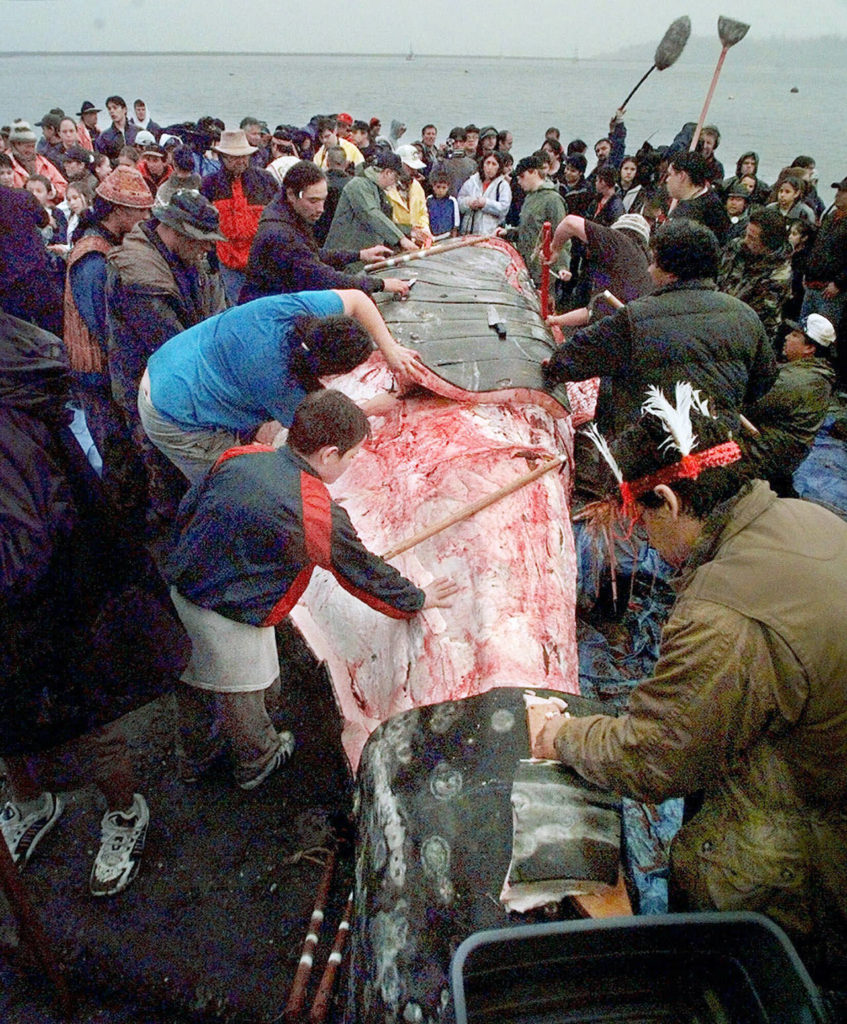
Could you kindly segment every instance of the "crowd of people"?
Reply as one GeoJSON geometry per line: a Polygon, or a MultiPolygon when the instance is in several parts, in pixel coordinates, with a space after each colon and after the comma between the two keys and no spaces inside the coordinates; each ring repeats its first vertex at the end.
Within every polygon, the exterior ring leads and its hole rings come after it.
{"type": "MultiPolygon", "coordinates": [[[[683,566],[713,522],[756,476],[791,497],[791,475],[815,438],[835,387],[847,384],[847,178],[835,183],[831,205],[817,193],[814,159],[800,154],[771,186],[759,178],[756,152],[741,153],[730,176],[717,157],[720,130],[687,123],[668,145],[627,152],[625,110],[617,109],[592,149],[550,127],[537,150],[515,161],[510,131],[471,124],[453,127],[441,143],[436,125],[423,125],[419,141],[405,142],[406,125],[333,113],[297,127],[245,116],[236,129],[212,117],[163,127],[151,120],[144,101],[105,100],[108,127],[91,101],[0,129],[0,288],[5,356],[2,455],[24,483],[3,502],[5,585],[12,596],[9,623],[39,610],[49,575],[86,519],[85,504],[94,492],[133,566],[152,552],[192,653],[179,667],[177,745],[181,777],[190,783],[228,751],[238,786],[253,788],[290,757],[293,737],[273,727],[265,703],[280,679],[272,627],[296,604],[315,565],[323,565],[371,606],[401,618],[451,601],[457,583],[442,578],[421,589],[367,550],[324,486],[345,471],[369,433],[368,417],[391,408],[392,397],[362,410],[336,392],[321,390],[320,377],[354,368],[377,346],[401,382],[417,356],[394,340],[370,296],[381,291],[408,296],[409,280],[366,274],[367,264],[459,235],[499,235],[513,242],[538,288],[550,270],[550,328],[564,333],[544,372],[549,385],[600,376],[597,425],[631,455],[621,483],[656,479],[641,510],[656,548],[683,566]],[[685,464],[683,474],[660,469],[683,464],[653,437],[639,449],[630,442],[648,387],[670,392],[682,379],[707,396],[724,432],[697,426],[714,448],[731,442],[748,471],[698,498],[700,472],[727,473],[723,463],[685,464]],[[63,435],[66,403],[81,409],[97,453],[97,477],[84,476],[63,435]],[[9,439],[24,428],[33,448],[23,466],[9,439]],[[540,243],[545,222],[553,229],[549,252],[540,243]]],[[[783,774],[825,818],[844,813],[845,786],[804,777],[795,752],[811,748],[814,727],[846,713],[844,694],[817,699],[845,663],[844,640],[793,648],[796,630],[829,630],[828,620],[787,618],[759,597],[734,607],[710,643],[732,636],[738,663],[731,683],[754,707],[725,699],[727,714],[743,715],[745,730],[724,730],[704,696],[697,736],[727,736],[716,771],[730,771],[766,741],[783,774]],[[761,679],[756,665],[791,660],[791,694],[761,679]],[[742,652],[738,616],[762,629],[742,652]],[[771,703],[744,689],[752,673],[771,703]],[[791,744],[800,722],[811,735],[791,744]]],[[[709,786],[698,745],[672,763],[659,762],[651,729],[635,744],[621,718],[588,734],[558,722],[547,747],[592,777],[650,798],[709,786]],[[663,783],[645,782],[647,768],[628,764],[642,744],[663,783]],[[626,755],[626,771],[608,763],[626,755]]],[[[146,803],[124,761],[119,733],[99,720],[96,759],[108,805],[90,891],[109,896],[129,885],[138,868],[149,818],[146,803]]],[[[23,744],[4,729],[0,742],[12,795],[0,819],[12,859],[25,863],[61,812],[61,802],[31,777],[23,744]]],[[[813,601],[845,580],[845,526],[798,517],[794,529],[833,537],[828,555],[840,568],[817,577],[792,547],[792,563],[813,601]]],[[[764,768],[723,799],[756,809],[780,787],[764,768]]],[[[686,889],[689,905],[744,906],[698,879],[686,889]]],[[[739,507],[749,520],[778,500],[754,488],[739,507]]],[[[690,651],[683,675],[688,687],[712,656],[690,651]]],[[[841,734],[827,748],[844,776],[847,742],[841,734]]],[[[800,933],[809,922],[783,910],[784,892],[774,915],[800,933]]],[[[85,585],[66,565],[61,585],[77,594],[85,585]]],[[[771,544],[789,543],[785,511],[771,544]]],[[[752,560],[744,586],[763,582],[752,560]]],[[[700,603],[724,600],[703,584],[700,603]]],[[[801,826],[790,823],[786,842],[796,843],[801,826]]],[[[685,872],[695,873],[689,841],[685,872]]]]}

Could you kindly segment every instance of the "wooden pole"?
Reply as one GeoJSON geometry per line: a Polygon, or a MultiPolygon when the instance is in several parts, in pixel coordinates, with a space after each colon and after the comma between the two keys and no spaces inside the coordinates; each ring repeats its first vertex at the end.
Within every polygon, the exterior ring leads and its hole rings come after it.
{"type": "Polygon", "coordinates": [[[4,840],[0,836],[0,888],[18,925],[21,944],[28,945],[34,958],[54,987],[59,1007],[63,1017],[68,1018],[74,1013],[75,1004],[52,943],[38,915],[32,905],[4,840]]]}
{"type": "Polygon", "coordinates": [[[541,317],[545,321],[550,312],[549,294],[550,280],[550,268],[549,264],[552,247],[552,227],[550,221],[545,221],[542,228],[542,255],[541,278],[541,317]]]}
{"type": "Polygon", "coordinates": [[[383,559],[388,560],[416,546],[425,540],[469,518],[478,512],[527,485],[553,469],[560,467],[566,459],[563,455],[547,460],[533,470],[515,479],[508,484],[468,505],[437,523],[425,528],[391,548],[382,555],[383,559]]]}
{"type": "Polygon", "coordinates": [[[365,267],[365,271],[369,273],[392,268],[437,254],[468,246],[476,245],[498,236],[491,234],[470,236],[458,239],[452,239],[443,243],[434,245],[429,248],[401,254],[396,256],[379,260],[369,264],[365,267]]]}
{"type": "Polygon", "coordinates": [[[284,1020],[289,1024],[297,1024],[302,1017],[308,983],[312,968],[315,950],[318,944],[319,936],[336,862],[337,852],[334,846],[328,855],[316,894],[315,905],[311,916],[307,934],[303,946],[301,956],[284,1013],[284,1020]]]}
{"type": "Polygon", "coordinates": [[[717,64],[694,134],[688,150],[694,151],[698,143],[701,131],[703,127],[710,104],[712,100],[719,76],[729,48],[729,46],[723,45],[717,64]]]}
{"type": "Polygon", "coordinates": [[[321,978],[309,1016],[309,1024],[323,1024],[328,1014],[330,1004],[335,988],[337,975],[343,958],[344,948],[348,937],[353,908],[353,894],[351,890],[346,904],[325,969],[321,978]]]}

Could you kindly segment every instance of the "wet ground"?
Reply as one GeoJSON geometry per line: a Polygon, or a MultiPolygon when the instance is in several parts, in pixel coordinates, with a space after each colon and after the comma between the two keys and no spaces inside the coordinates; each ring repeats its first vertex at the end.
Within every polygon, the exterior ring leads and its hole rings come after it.
{"type": "MultiPolygon", "coordinates": [[[[237,788],[224,768],[190,787],[177,780],[172,738],[172,698],[163,698],[129,715],[126,720],[152,818],[141,874],[126,892],[110,900],[97,901],[87,893],[87,879],[98,840],[102,799],[94,788],[67,791],[67,780],[55,779],[68,798],[65,812],[22,875],[32,902],[39,912],[78,1004],[69,1018],[59,1016],[44,969],[28,960],[6,905],[0,896],[0,942],[13,948],[0,950],[0,1019],[7,1024],[49,1024],[66,1018],[74,1024],[174,1024],[213,1020],[260,1024],[282,1019],[313,906],[326,847],[333,842],[340,816],[349,812],[352,786],[338,738],[338,723],[328,682],[297,635],[286,629],[279,631],[281,654],[290,671],[276,723],[293,731],[298,745],[291,763],[252,793],[237,788]]],[[[311,982],[316,987],[351,883],[351,859],[340,859],[311,982]]]]}

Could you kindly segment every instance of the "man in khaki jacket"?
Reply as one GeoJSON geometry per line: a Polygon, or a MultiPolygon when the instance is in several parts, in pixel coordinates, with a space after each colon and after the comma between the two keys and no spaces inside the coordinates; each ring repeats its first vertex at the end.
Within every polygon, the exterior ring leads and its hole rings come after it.
{"type": "Polygon", "coordinates": [[[615,446],[626,513],[640,516],[652,546],[679,571],[677,602],[666,625],[654,675],[633,689],[627,713],[619,717],[551,718],[533,748],[535,756],[556,757],[598,785],[646,802],[686,796],[686,822],[671,846],[671,909],[761,911],[787,930],[822,985],[840,989],[847,974],[847,748],[847,525],[825,509],[809,502],[777,498],[764,481],[749,481],[740,450],[717,420],[692,414],[692,451],[684,457],[668,440],[656,416],[647,414],[615,446]]]}

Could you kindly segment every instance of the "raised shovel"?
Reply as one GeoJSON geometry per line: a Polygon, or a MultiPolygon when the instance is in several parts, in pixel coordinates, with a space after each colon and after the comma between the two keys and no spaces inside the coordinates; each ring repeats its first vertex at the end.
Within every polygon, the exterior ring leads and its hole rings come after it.
{"type": "Polygon", "coordinates": [[[691,30],[691,24],[689,16],[682,16],[674,21],[669,27],[657,47],[654,57],[654,63],[638,82],[620,106],[621,109],[626,107],[629,101],[653,70],[664,70],[672,65],[678,58],[682,52],[688,40],[691,30]]]}
{"type": "Polygon", "coordinates": [[[722,45],[722,49],[700,117],[689,148],[692,152],[696,148],[727,52],[730,47],[741,41],[749,30],[749,25],[726,17],[720,16],[718,20],[718,32],[722,45]]]}

